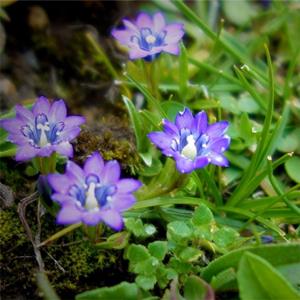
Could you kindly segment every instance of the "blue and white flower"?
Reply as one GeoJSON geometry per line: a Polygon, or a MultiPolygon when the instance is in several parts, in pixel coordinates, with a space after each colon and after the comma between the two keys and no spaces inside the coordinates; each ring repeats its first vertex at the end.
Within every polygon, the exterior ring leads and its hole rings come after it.
{"type": "Polygon", "coordinates": [[[125,19],[123,21],[125,28],[121,30],[116,29],[112,30],[112,36],[114,37],[122,44],[129,47],[129,55],[130,59],[134,59],[143,58],[150,61],[152,60],[162,52],[170,53],[175,55],[179,55],[179,42],[184,34],[183,24],[179,23],[166,24],[163,14],[159,12],[152,17],[145,13],[140,13],[135,22],[131,22],[125,19]]]}
{"type": "Polygon", "coordinates": [[[120,179],[120,164],[115,160],[109,161],[105,163],[99,153],[95,152],[85,162],[83,169],[73,162],[68,161],[65,174],[52,174],[48,175],[48,181],[54,192],[52,199],[56,201],[61,205],[61,209],[57,216],[57,222],[60,224],[72,224],[80,222],[93,226],[97,224],[102,221],[115,230],[121,230],[123,226],[122,212],[132,207],[135,203],[135,198],[132,193],[138,189],[141,185],[140,181],[133,179],[120,179]]]}
{"type": "Polygon", "coordinates": [[[64,156],[71,157],[73,156],[73,148],[70,142],[73,139],[80,133],[80,125],[85,122],[85,118],[78,116],[71,116],[67,117],[67,113],[66,106],[63,100],[54,101],[51,105],[46,97],[39,97],[33,106],[31,110],[25,108],[21,105],[16,105],[16,118],[1,120],[0,125],[9,133],[8,140],[18,146],[16,156],[16,161],[24,161],[29,160],[37,156],[44,157],[49,157],[54,151],[64,156]]]}
{"type": "Polygon", "coordinates": [[[227,121],[221,121],[208,125],[207,114],[203,111],[199,112],[194,117],[191,111],[187,107],[183,112],[179,112],[176,117],[175,123],[165,119],[163,120],[164,132],[153,132],[148,135],[149,139],[159,148],[161,149],[163,154],[175,159],[177,168],[181,173],[188,173],[198,168],[202,168],[210,163],[220,166],[228,166],[228,161],[222,153],[229,147],[230,141],[230,137],[225,134],[229,124],[227,121]]]}

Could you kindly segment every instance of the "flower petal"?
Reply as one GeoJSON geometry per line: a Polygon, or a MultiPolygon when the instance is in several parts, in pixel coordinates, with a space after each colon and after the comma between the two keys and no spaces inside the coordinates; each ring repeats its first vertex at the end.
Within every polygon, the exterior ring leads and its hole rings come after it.
{"type": "Polygon", "coordinates": [[[53,149],[58,153],[64,156],[69,157],[73,157],[73,146],[68,142],[62,142],[58,144],[54,146],[53,145],[53,149]]]}
{"type": "Polygon", "coordinates": [[[104,222],[110,227],[117,231],[120,231],[123,227],[123,220],[119,212],[111,209],[109,210],[105,210],[101,211],[101,217],[104,222]]]}
{"type": "Polygon", "coordinates": [[[180,129],[185,128],[189,129],[192,127],[194,119],[193,115],[189,108],[185,108],[183,112],[179,112],[176,117],[175,123],[178,128],[180,129]]]}
{"type": "Polygon", "coordinates": [[[161,32],[164,28],[166,24],[165,25],[165,20],[163,14],[159,12],[155,14],[154,13],[153,19],[153,23],[154,31],[157,33],[161,32]]]}
{"type": "Polygon", "coordinates": [[[24,144],[24,146],[29,144],[29,139],[26,137],[21,133],[17,133],[13,134],[9,134],[7,138],[7,140],[11,142],[16,144],[17,145],[23,146],[24,144]]]}
{"type": "Polygon", "coordinates": [[[21,127],[25,124],[20,120],[15,118],[13,119],[6,119],[0,120],[0,126],[6,130],[7,131],[11,133],[21,134],[21,127]]]}
{"type": "Polygon", "coordinates": [[[123,19],[123,23],[127,30],[128,29],[132,31],[136,33],[134,34],[138,34],[139,32],[139,31],[136,25],[134,24],[130,21],[126,19],[123,19]]]}
{"type": "Polygon", "coordinates": [[[205,132],[207,128],[208,123],[207,119],[207,115],[205,111],[202,111],[198,113],[195,115],[194,123],[194,126],[195,130],[199,135],[205,132]]]}
{"type": "Polygon", "coordinates": [[[53,103],[49,111],[49,120],[52,122],[57,122],[64,121],[66,117],[67,113],[67,111],[65,103],[63,100],[58,100],[53,103]]]}
{"type": "Polygon", "coordinates": [[[77,201],[74,198],[68,195],[59,193],[55,193],[51,195],[52,200],[53,200],[61,204],[66,202],[73,203],[74,205],[74,201],[77,201]]]}
{"type": "Polygon", "coordinates": [[[62,206],[57,216],[57,223],[60,224],[66,225],[70,224],[74,224],[80,222],[81,220],[81,216],[82,212],[77,208],[75,204],[72,204],[68,202],[65,202],[62,206]]]}
{"type": "Polygon", "coordinates": [[[169,135],[164,132],[152,132],[147,135],[148,137],[151,141],[153,143],[158,147],[161,149],[163,149],[170,148],[172,143],[173,137],[169,135]]]}
{"type": "Polygon", "coordinates": [[[220,138],[213,140],[213,141],[209,147],[209,149],[213,151],[214,152],[220,153],[225,151],[228,147],[230,143],[230,138],[228,137],[223,137],[225,138],[220,138]]]}
{"type": "Polygon", "coordinates": [[[31,159],[36,156],[39,150],[27,144],[27,145],[22,146],[18,147],[15,159],[18,161],[26,161],[31,159]]]}
{"type": "Polygon", "coordinates": [[[119,180],[120,176],[120,172],[121,172],[119,163],[115,160],[111,160],[113,161],[108,161],[105,165],[102,173],[102,177],[101,179],[104,184],[113,184],[117,182],[119,180]]]}
{"type": "Polygon", "coordinates": [[[110,204],[112,208],[113,209],[119,212],[121,212],[127,210],[133,206],[136,202],[136,200],[134,196],[130,194],[125,194],[121,195],[117,194],[113,196],[110,204]]]}
{"type": "Polygon", "coordinates": [[[139,181],[134,179],[122,179],[118,181],[116,185],[117,189],[117,193],[119,194],[120,193],[126,194],[127,193],[131,193],[139,189],[142,185],[143,184],[139,181]]]}
{"type": "Polygon", "coordinates": [[[164,129],[164,131],[168,134],[175,136],[179,135],[179,133],[178,129],[174,123],[169,121],[170,120],[164,119],[162,121],[164,129]]]}
{"type": "Polygon", "coordinates": [[[153,23],[151,18],[148,14],[144,13],[140,13],[137,18],[136,20],[136,24],[139,29],[145,28],[149,28],[152,29],[153,27],[153,23]]]}
{"type": "Polygon", "coordinates": [[[64,141],[70,141],[77,137],[79,134],[81,130],[79,127],[74,127],[72,128],[67,130],[65,129],[62,131],[59,137],[59,140],[64,141]]]}
{"type": "Polygon", "coordinates": [[[84,212],[81,217],[82,222],[83,222],[88,225],[93,226],[97,225],[101,220],[101,216],[100,211],[91,211],[89,212],[84,212]]]}
{"type": "Polygon", "coordinates": [[[194,162],[194,168],[196,169],[200,168],[204,168],[205,166],[209,164],[209,158],[204,156],[200,157],[197,157],[194,162]]]}
{"type": "Polygon", "coordinates": [[[20,120],[25,123],[34,123],[34,118],[35,120],[33,113],[29,110],[25,108],[22,105],[18,104],[15,106],[16,112],[16,118],[20,120]]]}
{"type": "Polygon", "coordinates": [[[48,157],[55,151],[53,146],[51,145],[49,146],[45,146],[39,149],[38,153],[36,154],[39,156],[44,157],[48,157]]]}
{"type": "Polygon", "coordinates": [[[163,46],[163,51],[166,52],[167,52],[174,55],[179,55],[180,51],[179,45],[177,44],[168,44],[165,46],[163,46]]]}
{"type": "Polygon", "coordinates": [[[104,166],[104,161],[102,157],[98,152],[94,152],[86,161],[84,165],[84,171],[86,175],[90,174],[94,174],[100,176],[102,173],[104,166]]]}
{"type": "Polygon", "coordinates": [[[85,123],[86,119],[84,117],[80,116],[70,116],[68,117],[64,120],[65,130],[68,130],[81,125],[84,123],[85,123]]]}
{"type": "Polygon", "coordinates": [[[66,168],[66,174],[72,181],[73,179],[75,183],[76,182],[80,184],[84,184],[85,176],[84,172],[83,171],[78,165],[71,161],[68,161],[66,168]]]}
{"type": "Polygon", "coordinates": [[[211,153],[209,157],[210,157],[211,161],[211,163],[219,166],[228,167],[229,165],[229,163],[226,157],[220,154],[216,153],[211,153]]]}
{"type": "Polygon", "coordinates": [[[184,34],[184,28],[183,24],[177,23],[172,23],[174,24],[170,24],[164,27],[164,31],[165,29],[166,31],[165,43],[168,44],[178,43],[183,36],[184,34]]]}
{"type": "Polygon", "coordinates": [[[179,172],[182,173],[190,173],[194,168],[194,164],[192,160],[186,158],[179,155],[178,155],[176,159],[176,166],[179,172]]]}
{"type": "Polygon", "coordinates": [[[74,183],[69,177],[63,174],[49,174],[47,178],[50,185],[54,191],[64,194],[67,194],[70,188],[74,183]]]}
{"type": "Polygon", "coordinates": [[[136,59],[142,58],[148,56],[150,52],[142,50],[139,48],[130,48],[129,53],[129,58],[133,60],[136,59]]]}
{"type": "Polygon", "coordinates": [[[220,121],[208,126],[206,133],[208,135],[211,137],[219,137],[223,135],[227,129],[229,125],[230,124],[226,121],[220,121]]]}
{"type": "Polygon", "coordinates": [[[38,116],[36,115],[43,113],[47,115],[48,115],[50,107],[50,105],[49,100],[45,97],[42,96],[38,98],[34,105],[32,109],[34,116],[38,116]]]}
{"type": "Polygon", "coordinates": [[[111,33],[114,38],[118,40],[121,44],[125,45],[129,45],[133,36],[136,35],[135,31],[129,29],[121,30],[113,29],[111,33]]]}

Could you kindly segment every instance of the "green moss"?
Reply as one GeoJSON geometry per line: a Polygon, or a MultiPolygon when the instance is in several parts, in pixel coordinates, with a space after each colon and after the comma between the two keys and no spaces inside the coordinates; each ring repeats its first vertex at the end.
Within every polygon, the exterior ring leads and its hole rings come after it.
{"type": "Polygon", "coordinates": [[[1,289],[6,296],[11,295],[16,297],[16,295],[21,294],[28,296],[33,294],[35,289],[32,283],[33,279],[33,271],[36,267],[35,260],[31,246],[31,244],[28,240],[23,228],[20,222],[16,211],[16,207],[12,207],[12,208],[0,211],[0,251],[1,255],[0,259],[1,279],[1,289]]]}
{"type": "MultiPolygon", "coordinates": [[[[106,251],[98,248],[87,239],[79,228],[72,234],[70,234],[52,244],[41,248],[41,252],[49,280],[59,295],[64,299],[72,299],[77,293],[102,286],[111,285],[115,284],[123,280],[123,275],[120,279],[119,275],[125,273],[126,265],[125,267],[121,251],[106,251]],[[101,275],[106,273],[106,277],[101,275]]],[[[37,292],[35,280],[35,273],[38,267],[31,242],[29,241],[19,220],[16,207],[0,211],[0,250],[1,288],[4,294],[13,298],[20,294],[30,299],[39,299],[37,292]]],[[[43,240],[59,230],[55,222],[54,218],[47,214],[42,217],[42,232],[43,240]]],[[[32,207],[28,207],[27,214],[27,219],[34,235],[35,233],[35,208],[33,203],[32,207]]]]}
{"type": "Polygon", "coordinates": [[[77,157],[80,161],[82,163],[88,155],[95,151],[99,151],[102,155],[105,160],[110,160],[114,159],[118,160],[121,164],[123,169],[133,174],[139,167],[140,163],[139,155],[138,157],[135,146],[132,140],[128,139],[128,129],[122,128],[121,127],[117,134],[115,130],[108,129],[99,132],[95,130],[91,130],[86,127],[81,133],[75,146],[76,153],[77,157]],[[119,136],[121,132],[122,135],[122,130],[124,133],[124,138],[119,136]]]}

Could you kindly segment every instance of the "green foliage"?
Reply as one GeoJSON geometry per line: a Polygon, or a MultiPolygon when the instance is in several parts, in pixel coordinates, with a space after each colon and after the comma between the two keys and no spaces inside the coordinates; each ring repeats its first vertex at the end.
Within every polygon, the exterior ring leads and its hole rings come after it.
{"type": "Polygon", "coordinates": [[[245,252],[240,261],[237,276],[241,299],[243,300],[260,299],[300,299],[300,295],[284,277],[269,263],[265,260],[254,254],[250,252],[245,252]]]}
{"type": "Polygon", "coordinates": [[[125,222],[126,229],[130,232],[135,236],[139,238],[145,238],[151,236],[156,233],[156,228],[151,224],[143,224],[143,221],[140,219],[131,218],[127,218],[125,222]]]}
{"type": "Polygon", "coordinates": [[[300,260],[297,254],[300,250],[300,246],[299,242],[294,244],[288,244],[266,245],[255,247],[253,246],[239,249],[231,252],[213,261],[205,268],[201,271],[201,277],[219,287],[228,284],[227,280],[223,278],[230,274],[231,282],[233,279],[233,270],[237,270],[245,253],[251,253],[262,258],[268,262],[282,274],[295,288],[299,287],[299,279],[298,274],[300,260]]]}
{"type": "Polygon", "coordinates": [[[142,292],[139,289],[135,283],[121,282],[121,283],[113,287],[109,287],[101,288],[85,292],[80,294],[76,296],[76,300],[97,300],[118,299],[122,299],[127,300],[138,299],[142,296],[142,292]]]}

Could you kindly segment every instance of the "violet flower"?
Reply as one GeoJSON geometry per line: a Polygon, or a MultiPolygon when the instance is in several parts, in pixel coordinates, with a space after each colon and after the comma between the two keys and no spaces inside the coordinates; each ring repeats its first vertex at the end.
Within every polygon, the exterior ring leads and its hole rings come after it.
{"type": "Polygon", "coordinates": [[[21,105],[15,105],[16,117],[12,119],[7,119],[1,120],[0,125],[9,133],[8,140],[18,146],[16,156],[16,161],[24,161],[29,160],[37,156],[46,157],[50,156],[54,151],[64,156],[71,157],[73,156],[73,148],[70,142],[73,139],[79,134],[80,130],[79,126],[85,122],[84,118],[80,116],[67,116],[66,106],[63,100],[54,101],[51,105],[46,97],[39,97],[33,106],[31,110],[25,108],[21,105]]]}
{"type": "Polygon", "coordinates": [[[83,169],[76,164],[70,161],[67,164],[65,174],[52,174],[48,175],[48,181],[55,192],[51,197],[61,205],[61,209],[57,216],[57,222],[60,224],[70,224],[82,222],[88,225],[95,225],[102,221],[115,230],[121,230],[123,226],[123,222],[121,213],[133,206],[135,202],[135,197],[131,194],[138,189],[141,185],[140,181],[133,179],[120,179],[120,164],[115,160],[109,161],[105,163],[99,153],[95,152],[85,162],[83,169]]]}
{"type": "Polygon", "coordinates": [[[182,173],[188,173],[198,168],[202,168],[210,163],[220,166],[228,166],[228,162],[223,153],[228,147],[230,143],[230,138],[225,133],[229,125],[227,121],[222,121],[209,125],[208,126],[207,115],[204,111],[197,113],[194,117],[191,111],[187,107],[183,112],[179,112],[177,115],[174,123],[167,120],[163,120],[164,132],[153,132],[148,135],[149,139],[159,148],[161,149],[163,154],[175,158],[177,170],[182,173]]]}
{"type": "Polygon", "coordinates": [[[170,53],[175,55],[179,55],[179,42],[184,34],[183,24],[179,23],[166,24],[163,14],[159,12],[152,17],[145,13],[140,13],[135,22],[131,22],[125,19],[123,21],[125,28],[121,30],[112,29],[112,36],[118,40],[122,44],[129,47],[129,55],[130,59],[134,59],[143,58],[149,61],[153,60],[157,56],[162,52],[170,53]]]}

